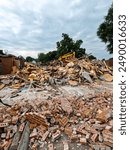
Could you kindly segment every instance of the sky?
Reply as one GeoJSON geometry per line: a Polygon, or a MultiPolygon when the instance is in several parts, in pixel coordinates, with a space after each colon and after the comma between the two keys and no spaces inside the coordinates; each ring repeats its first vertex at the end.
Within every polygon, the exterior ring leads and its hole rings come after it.
{"type": "Polygon", "coordinates": [[[104,20],[104,18],[107,14],[108,10],[112,3],[112,0],[53,0],[0,0],[0,49],[4,49],[5,52],[16,55],[16,56],[21,55],[25,57],[30,56],[37,58],[38,54],[42,52],[47,53],[48,51],[52,51],[56,49],[56,42],[62,40],[62,33],[65,33],[75,40],[79,40],[80,39],[84,41],[81,47],[86,49],[86,53],[90,54],[91,53],[99,59],[103,59],[103,58],[107,59],[113,56],[106,51],[106,45],[98,38],[96,33],[99,26],[104,20]]]}

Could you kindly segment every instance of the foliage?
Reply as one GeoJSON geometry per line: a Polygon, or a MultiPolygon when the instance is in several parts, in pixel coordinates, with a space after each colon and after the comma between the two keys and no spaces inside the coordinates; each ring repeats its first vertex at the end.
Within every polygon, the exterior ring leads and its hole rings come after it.
{"type": "Polygon", "coordinates": [[[96,59],[98,59],[96,57],[91,54],[87,57],[91,60],[96,59]]]}
{"type": "Polygon", "coordinates": [[[0,54],[3,55],[5,55],[3,51],[4,50],[0,50],[0,54]]]}
{"type": "Polygon", "coordinates": [[[41,62],[46,62],[51,61],[55,59],[57,54],[57,51],[51,51],[46,54],[42,53],[40,53],[38,55],[38,60],[41,62]]]}
{"type": "Polygon", "coordinates": [[[107,16],[105,16],[105,21],[101,24],[100,25],[97,32],[98,37],[105,43],[107,44],[107,50],[111,55],[113,52],[113,6],[112,4],[110,8],[109,8],[107,16]]]}
{"type": "Polygon", "coordinates": [[[29,56],[27,56],[26,59],[27,62],[32,62],[34,59],[35,61],[35,59],[29,56]]]}
{"type": "Polygon", "coordinates": [[[57,57],[59,57],[65,54],[70,52],[75,51],[76,57],[78,58],[83,56],[84,54],[85,56],[85,49],[80,47],[82,46],[80,45],[84,42],[81,40],[74,41],[72,38],[70,38],[68,34],[64,34],[64,32],[62,35],[63,39],[61,41],[57,42],[57,57]]]}
{"type": "Polygon", "coordinates": [[[81,40],[74,41],[72,38],[70,38],[68,34],[64,34],[63,32],[62,36],[63,38],[62,40],[57,42],[56,45],[57,43],[57,50],[53,51],[51,51],[45,54],[43,53],[39,53],[38,56],[38,60],[41,62],[46,62],[57,59],[61,56],[67,53],[75,51],[75,54],[77,58],[82,57],[84,54],[85,56],[85,49],[80,47],[82,46],[80,45],[84,42],[81,40]]]}

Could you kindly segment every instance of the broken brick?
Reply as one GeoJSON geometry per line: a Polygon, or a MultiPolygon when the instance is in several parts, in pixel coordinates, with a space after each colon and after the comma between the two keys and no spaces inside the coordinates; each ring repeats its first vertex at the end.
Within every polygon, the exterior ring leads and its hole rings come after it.
{"type": "Polygon", "coordinates": [[[18,121],[18,116],[13,116],[12,119],[11,123],[14,124],[16,124],[18,121]]]}
{"type": "Polygon", "coordinates": [[[103,110],[101,113],[97,114],[96,119],[100,121],[105,122],[110,118],[112,118],[112,110],[110,109],[106,109],[108,110],[103,110]]]}
{"type": "Polygon", "coordinates": [[[49,131],[47,131],[43,134],[42,138],[42,142],[43,140],[44,142],[49,134],[49,131]]]}
{"type": "Polygon", "coordinates": [[[20,126],[19,128],[19,132],[23,132],[25,125],[24,121],[20,126]]]}
{"type": "Polygon", "coordinates": [[[8,126],[8,123],[0,123],[0,128],[3,128],[8,126]]]}
{"type": "Polygon", "coordinates": [[[109,142],[112,147],[113,141],[113,135],[111,131],[107,130],[103,130],[102,135],[103,133],[103,139],[105,142],[109,142]]]}
{"type": "Polygon", "coordinates": [[[79,138],[78,139],[78,135],[71,135],[70,138],[72,142],[76,142],[79,138]]]}
{"type": "Polygon", "coordinates": [[[85,138],[80,138],[80,143],[82,144],[86,144],[87,143],[87,139],[85,138]]]}
{"type": "Polygon", "coordinates": [[[61,106],[63,110],[69,114],[72,113],[73,109],[72,110],[71,103],[66,99],[62,99],[61,102],[61,106]]]}
{"type": "Polygon", "coordinates": [[[65,150],[69,150],[69,146],[67,141],[63,141],[64,149],[65,150]]]}
{"type": "Polygon", "coordinates": [[[60,130],[58,130],[53,134],[52,135],[52,141],[54,141],[60,138],[61,134],[60,130]]]}
{"type": "Polygon", "coordinates": [[[64,125],[65,127],[68,122],[68,119],[69,118],[65,117],[59,120],[59,124],[64,127],[64,125]]]}
{"type": "Polygon", "coordinates": [[[9,129],[7,130],[6,139],[8,140],[10,137],[11,130],[9,129]]]}
{"type": "Polygon", "coordinates": [[[95,142],[98,140],[98,134],[93,134],[91,138],[92,141],[95,142]]]}
{"type": "Polygon", "coordinates": [[[72,134],[72,128],[70,127],[65,127],[64,131],[66,135],[67,134],[69,136],[73,135],[72,134]]]}
{"type": "Polygon", "coordinates": [[[30,138],[33,138],[38,136],[38,132],[37,132],[36,128],[34,128],[30,135],[30,138]]]}

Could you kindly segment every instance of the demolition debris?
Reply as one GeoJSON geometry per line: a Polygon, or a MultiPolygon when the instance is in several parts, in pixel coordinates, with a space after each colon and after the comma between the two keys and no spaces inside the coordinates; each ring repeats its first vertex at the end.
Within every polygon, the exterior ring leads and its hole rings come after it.
{"type": "Polygon", "coordinates": [[[50,150],[59,149],[67,150],[76,149],[85,149],[89,148],[91,150],[104,149],[109,150],[113,150],[113,104],[112,91],[107,90],[103,91],[99,89],[90,94],[84,95],[63,94],[64,91],[59,91],[59,87],[68,86],[75,88],[75,87],[84,86],[84,88],[91,87],[94,91],[93,87],[99,85],[103,86],[103,83],[112,82],[112,68],[108,67],[103,61],[96,61],[98,60],[89,61],[85,59],[80,59],[82,60],[77,60],[64,64],[59,61],[52,62],[47,66],[41,66],[39,67],[35,65],[27,63],[23,69],[19,70],[13,70],[13,73],[6,76],[0,76],[0,90],[3,91],[0,95],[1,100],[0,107],[0,150],[39,150],[46,149],[50,150]],[[29,92],[31,91],[37,96],[35,97],[29,92]],[[10,94],[7,94],[7,90],[9,90],[10,94]],[[28,96],[24,95],[25,91],[28,96]],[[51,93],[50,96],[46,94],[51,93]],[[41,94],[39,98],[38,94],[41,94]],[[14,103],[9,103],[11,101],[14,103]],[[30,99],[27,97],[30,96],[30,99]],[[15,99],[15,101],[11,100],[15,99]]]}

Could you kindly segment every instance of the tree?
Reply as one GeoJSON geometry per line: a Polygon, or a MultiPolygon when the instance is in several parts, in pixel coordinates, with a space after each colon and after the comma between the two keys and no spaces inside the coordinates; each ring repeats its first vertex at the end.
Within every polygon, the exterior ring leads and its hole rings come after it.
{"type": "Polygon", "coordinates": [[[45,54],[43,53],[39,53],[38,56],[38,61],[43,62],[44,62],[45,58],[45,54]]]}
{"type": "Polygon", "coordinates": [[[83,48],[81,48],[81,46],[83,42],[84,41],[80,40],[75,41],[71,38],[70,38],[68,34],[63,33],[62,35],[63,39],[61,41],[57,42],[57,58],[67,53],[72,52],[74,51],[76,55],[77,58],[82,57],[84,54],[85,56],[85,49],[83,48]]]}
{"type": "Polygon", "coordinates": [[[81,48],[81,46],[83,42],[84,41],[80,40],[75,41],[71,38],[70,38],[68,34],[64,34],[64,32],[62,35],[63,39],[55,44],[57,44],[57,50],[53,51],[51,51],[45,54],[43,53],[39,53],[38,56],[38,61],[42,62],[46,62],[51,61],[57,59],[61,56],[67,53],[71,52],[75,52],[76,57],[78,58],[83,56],[84,54],[85,56],[85,49],[83,48],[81,48]]]}
{"type": "Polygon", "coordinates": [[[38,55],[38,60],[41,62],[46,62],[51,61],[55,59],[56,59],[57,51],[51,51],[46,54],[42,53],[40,53],[38,55]]]}
{"type": "Polygon", "coordinates": [[[32,62],[34,59],[35,61],[35,59],[29,56],[27,56],[26,59],[27,62],[32,62]]]}
{"type": "Polygon", "coordinates": [[[5,55],[3,51],[4,50],[0,50],[0,55],[5,55]]]}
{"type": "Polygon", "coordinates": [[[89,54],[88,57],[90,60],[97,59],[96,57],[91,54],[89,54]]]}
{"type": "Polygon", "coordinates": [[[105,16],[105,21],[101,24],[100,25],[97,32],[98,37],[105,43],[106,43],[107,47],[107,51],[111,54],[113,53],[113,6],[112,4],[110,8],[109,8],[107,16],[105,16]]]}

